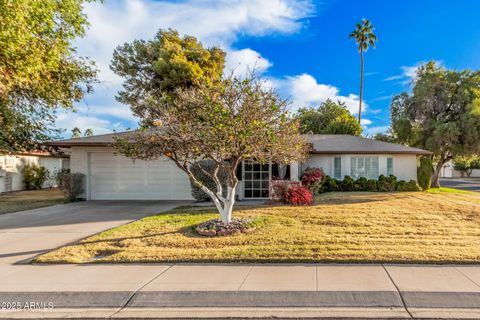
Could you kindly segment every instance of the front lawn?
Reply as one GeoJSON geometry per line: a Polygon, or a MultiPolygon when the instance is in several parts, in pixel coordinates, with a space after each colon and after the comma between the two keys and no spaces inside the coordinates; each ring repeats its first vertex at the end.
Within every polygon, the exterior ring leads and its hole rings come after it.
{"type": "Polygon", "coordinates": [[[20,191],[12,192],[0,195],[0,214],[8,213],[32,209],[49,206],[56,204],[65,202],[65,197],[62,191],[58,189],[41,189],[43,190],[38,190],[20,191]]]}
{"type": "Polygon", "coordinates": [[[218,216],[212,208],[189,207],[150,217],[98,234],[73,245],[67,246],[38,257],[35,261],[48,263],[123,262],[319,262],[389,262],[410,263],[414,262],[441,263],[455,263],[480,262],[480,194],[473,193],[427,192],[399,193],[356,193],[327,193],[316,198],[316,205],[307,207],[269,206],[254,208],[238,207],[233,216],[257,219],[257,231],[252,234],[243,234],[227,237],[208,238],[196,235],[193,225],[218,216]]]}

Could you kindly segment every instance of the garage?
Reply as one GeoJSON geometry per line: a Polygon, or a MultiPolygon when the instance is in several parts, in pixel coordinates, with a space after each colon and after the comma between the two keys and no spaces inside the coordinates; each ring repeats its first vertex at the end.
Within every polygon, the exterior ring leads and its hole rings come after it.
{"type": "Polygon", "coordinates": [[[191,200],[191,189],[189,180],[186,174],[177,167],[172,161],[165,158],[153,161],[134,160],[109,152],[88,152],[88,164],[87,191],[89,195],[87,198],[91,200],[191,200]]]}

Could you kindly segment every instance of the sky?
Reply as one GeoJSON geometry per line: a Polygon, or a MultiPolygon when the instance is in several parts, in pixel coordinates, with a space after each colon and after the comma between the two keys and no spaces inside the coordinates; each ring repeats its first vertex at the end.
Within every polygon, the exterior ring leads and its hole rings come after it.
{"type": "Polygon", "coordinates": [[[226,73],[245,74],[246,70],[254,68],[284,97],[291,101],[290,109],[293,113],[300,107],[315,107],[328,98],[344,102],[353,115],[358,114],[359,76],[360,62],[355,43],[347,36],[362,18],[367,18],[373,23],[378,40],[376,48],[365,53],[364,111],[361,118],[365,136],[386,131],[389,124],[389,107],[392,96],[409,90],[417,67],[427,61],[434,60],[449,69],[480,69],[480,26],[478,22],[479,0],[404,0],[400,1],[358,0],[226,0],[220,1],[204,0],[165,1],[143,0],[106,0],[102,3],[86,3],[85,8],[90,24],[85,36],[75,42],[78,55],[91,57],[98,65],[100,82],[95,85],[94,92],[76,104],[76,112],[59,111],[56,126],[66,130],[63,137],[69,137],[72,127],[79,127],[82,131],[91,127],[96,135],[136,128],[138,121],[131,113],[129,107],[116,101],[115,96],[122,86],[122,80],[109,69],[113,51],[117,46],[135,39],[151,39],[159,29],[173,28],[184,34],[195,36],[206,46],[218,46],[227,52],[226,73]]]}

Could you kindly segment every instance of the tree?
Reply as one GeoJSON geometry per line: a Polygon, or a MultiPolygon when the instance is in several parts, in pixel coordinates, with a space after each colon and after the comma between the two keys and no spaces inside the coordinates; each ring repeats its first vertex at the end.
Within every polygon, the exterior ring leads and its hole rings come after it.
{"type": "Polygon", "coordinates": [[[429,62],[418,69],[411,94],[403,93],[393,98],[391,106],[391,129],[393,138],[398,142],[427,149],[434,153],[435,168],[431,180],[431,187],[439,187],[439,179],[442,166],[448,161],[457,157],[474,155],[480,153],[480,72],[447,70],[433,62],[429,62]]]}
{"type": "Polygon", "coordinates": [[[157,113],[162,109],[162,105],[168,105],[178,88],[188,88],[203,85],[211,85],[221,80],[225,59],[225,53],[217,47],[209,48],[204,48],[196,38],[189,36],[180,37],[176,30],[160,30],[152,41],[137,40],[119,47],[114,51],[111,69],[117,74],[125,79],[123,89],[117,96],[118,101],[130,106],[133,113],[142,119],[145,126],[150,126],[157,117],[157,113]]]}
{"type": "Polygon", "coordinates": [[[93,129],[89,128],[87,128],[84,132],[84,136],[87,137],[93,136],[94,134],[93,129]]]}
{"type": "Polygon", "coordinates": [[[246,79],[229,78],[214,85],[177,89],[173,98],[154,113],[156,117],[153,122],[155,126],[138,132],[116,136],[116,147],[118,152],[128,157],[147,160],[156,159],[163,155],[169,158],[182,170],[187,174],[191,181],[204,191],[213,201],[221,216],[222,223],[231,223],[233,206],[235,199],[235,192],[238,182],[236,171],[238,165],[245,160],[252,160],[261,163],[272,161],[283,164],[305,159],[309,146],[299,132],[299,124],[297,120],[289,116],[286,110],[288,101],[282,99],[272,90],[266,89],[264,82],[253,76],[246,79]],[[199,160],[211,160],[214,164],[214,171],[203,170],[205,174],[211,177],[215,184],[215,189],[200,180],[194,173],[192,165],[201,165],[199,160]],[[226,196],[218,174],[220,170],[225,170],[227,174],[226,183],[226,196]]]}
{"type": "Polygon", "coordinates": [[[71,138],[80,138],[81,136],[81,131],[78,127],[74,127],[71,131],[71,138]]]}
{"type": "Polygon", "coordinates": [[[87,19],[82,11],[85,0],[47,0],[41,1],[18,0],[14,1],[0,1],[0,83],[0,125],[2,129],[0,136],[0,148],[4,151],[20,151],[38,148],[40,142],[55,132],[53,128],[54,116],[53,111],[57,108],[72,109],[74,101],[80,101],[86,93],[91,91],[96,75],[96,70],[93,63],[87,59],[77,57],[73,45],[75,39],[84,35],[87,19]]]}
{"type": "Polygon", "coordinates": [[[370,21],[366,19],[362,19],[362,22],[356,24],[356,29],[350,33],[349,38],[354,40],[358,47],[358,51],[360,55],[360,84],[359,105],[358,122],[361,123],[362,104],[363,96],[363,89],[364,67],[364,60],[363,53],[367,51],[370,46],[375,47],[375,42],[377,41],[377,37],[373,32],[374,28],[370,21]]]}
{"type": "Polygon", "coordinates": [[[303,108],[299,109],[297,116],[300,122],[302,133],[323,134],[340,134],[361,135],[362,129],[360,125],[347,109],[345,103],[339,101],[336,103],[329,99],[324,102],[316,109],[310,108],[303,108]]]}

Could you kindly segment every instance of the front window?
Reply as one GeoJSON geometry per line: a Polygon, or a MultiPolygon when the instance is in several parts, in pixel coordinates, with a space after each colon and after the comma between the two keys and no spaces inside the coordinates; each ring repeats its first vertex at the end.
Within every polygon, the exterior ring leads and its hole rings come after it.
{"type": "Polygon", "coordinates": [[[379,156],[355,156],[351,158],[351,170],[350,174],[352,178],[357,179],[361,177],[365,177],[369,179],[377,179],[379,175],[379,156]]]}
{"type": "Polygon", "coordinates": [[[337,179],[341,179],[341,157],[334,157],[334,178],[337,179]]]}
{"type": "Polygon", "coordinates": [[[388,157],[387,160],[387,173],[388,177],[390,175],[394,175],[393,164],[393,157],[388,157]]]}
{"type": "Polygon", "coordinates": [[[247,160],[244,164],[244,198],[268,198],[269,196],[270,167],[270,164],[263,164],[255,163],[247,160]]]}

